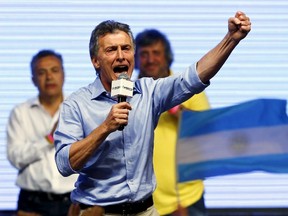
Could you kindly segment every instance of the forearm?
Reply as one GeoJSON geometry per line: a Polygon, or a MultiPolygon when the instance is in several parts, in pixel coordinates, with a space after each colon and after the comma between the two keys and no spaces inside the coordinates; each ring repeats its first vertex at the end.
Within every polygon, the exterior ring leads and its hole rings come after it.
{"type": "MultiPolygon", "coordinates": [[[[83,119],[81,119],[74,109],[69,106],[62,105],[64,114],[60,115],[58,127],[54,134],[56,153],[55,159],[58,169],[63,176],[68,176],[81,170],[94,155],[99,147],[105,140],[109,134],[117,130],[121,124],[128,124],[128,112],[132,109],[130,104],[126,102],[118,103],[113,105],[105,120],[101,123],[97,121],[82,124],[83,119]]],[[[90,116],[94,116],[94,113],[90,113],[90,116]]],[[[97,157],[92,159],[97,160],[97,157]]]]}
{"type": "Polygon", "coordinates": [[[215,76],[217,72],[218,72],[230,55],[239,42],[230,37],[229,33],[226,34],[226,35],[220,43],[200,59],[197,63],[197,70],[200,80],[204,83],[208,83],[211,78],[215,76]]]}
{"type": "Polygon", "coordinates": [[[200,59],[197,65],[197,69],[199,77],[202,82],[206,83],[218,72],[229,56],[234,49],[241,40],[247,36],[251,29],[251,23],[249,18],[241,11],[237,11],[234,17],[229,18],[228,23],[228,32],[224,38],[219,44],[200,59]]]}
{"type": "Polygon", "coordinates": [[[47,142],[43,136],[43,139],[33,144],[34,143],[29,143],[24,141],[20,142],[16,141],[12,143],[10,142],[8,143],[7,148],[7,157],[11,164],[15,167],[20,170],[33,163],[42,159],[44,154],[52,148],[47,142]]]}
{"type": "Polygon", "coordinates": [[[34,162],[42,159],[45,152],[51,148],[46,140],[44,136],[43,137],[33,130],[35,129],[24,124],[22,124],[23,120],[19,116],[19,112],[13,111],[9,119],[7,126],[7,157],[11,164],[15,167],[20,170],[34,162]],[[28,130],[32,130],[32,132],[28,130]],[[38,139],[36,140],[36,136],[38,139]]]}
{"type": "Polygon", "coordinates": [[[79,141],[72,144],[69,153],[69,158],[70,164],[73,170],[77,170],[81,169],[97,149],[110,133],[107,129],[103,123],[102,125],[97,128],[90,133],[87,137],[82,140],[79,141]]]}

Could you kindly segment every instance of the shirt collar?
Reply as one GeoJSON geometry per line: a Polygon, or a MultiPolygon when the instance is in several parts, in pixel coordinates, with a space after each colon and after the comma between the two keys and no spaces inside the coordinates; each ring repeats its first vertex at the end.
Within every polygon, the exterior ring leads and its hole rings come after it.
{"type": "Polygon", "coordinates": [[[89,89],[90,89],[92,98],[90,99],[95,99],[99,97],[99,96],[103,94],[107,94],[108,93],[110,95],[105,89],[99,77],[100,76],[97,76],[93,83],[90,84],[89,89]]]}
{"type": "Polygon", "coordinates": [[[134,84],[133,91],[133,95],[138,94],[142,94],[142,88],[141,90],[139,79],[135,81],[134,84]]]}
{"type": "MultiPolygon", "coordinates": [[[[37,95],[37,96],[32,98],[29,100],[30,106],[31,107],[42,106],[39,99],[39,95],[37,95]]],[[[66,97],[66,95],[63,95],[63,99],[67,98],[66,97]]]]}
{"type": "Polygon", "coordinates": [[[30,105],[31,109],[33,107],[41,106],[39,98],[39,96],[35,96],[37,97],[34,97],[29,100],[30,105]]]}

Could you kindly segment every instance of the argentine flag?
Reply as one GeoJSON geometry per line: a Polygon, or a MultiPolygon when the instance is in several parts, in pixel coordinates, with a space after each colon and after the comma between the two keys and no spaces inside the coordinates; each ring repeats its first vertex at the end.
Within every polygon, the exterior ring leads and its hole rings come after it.
{"type": "Polygon", "coordinates": [[[257,99],[233,106],[197,112],[191,111],[183,111],[179,128],[179,134],[176,153],[178,180],[180,182],[188,181],[198,179],[204,179],[208,177],[254,171],[263,171],[275,173],[288,173],[288,120],[286,112],[286,100],[272,99],[257,99]]]}

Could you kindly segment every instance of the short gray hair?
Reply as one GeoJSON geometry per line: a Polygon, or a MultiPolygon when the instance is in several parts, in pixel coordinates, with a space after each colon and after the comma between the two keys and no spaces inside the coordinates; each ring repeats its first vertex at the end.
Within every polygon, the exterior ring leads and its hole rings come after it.
{"type": "Polygon", "coordinates": [[[97,25],[94,29],[91,34],[89,46],[90,57],[91,59],[95,56],[97,55],[99,48],[99,37],[103,36],[109,33],[113,33],[117,31],[118,30],[122,31],[128,34],[130,37],[132,41],[135,50],[135,41],[131,30],[129,26],[129,25],[123,23],[117,22],[113,20],[106,20],[97,25]]]}

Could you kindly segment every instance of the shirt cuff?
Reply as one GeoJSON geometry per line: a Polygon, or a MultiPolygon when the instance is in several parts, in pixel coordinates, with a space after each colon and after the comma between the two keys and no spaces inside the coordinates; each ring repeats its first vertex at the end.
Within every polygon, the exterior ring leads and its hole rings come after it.
{"type": "Polygon", "coordinates": [[[188,67],[188,68],[185,75],[186,80],[188,80],[190,88],[190,91],[195,93],[197,94],[201,92],[207,87],[210,85],[210,81],[207,83],[203,83],[200,79],[197,71],[196,68],[197,63],[196,63],[192,65],[188,67]]]}
{"type": "Polygon", "coordinates": [[[66,145],[68,146],[63,147],[60,151],[56,152],[55,158],[58,169],[61,174],[66,177],[67,176],[77,173],[76,171],[72,169],[69,159],[69,153],[71,145],[66,145]]]}

